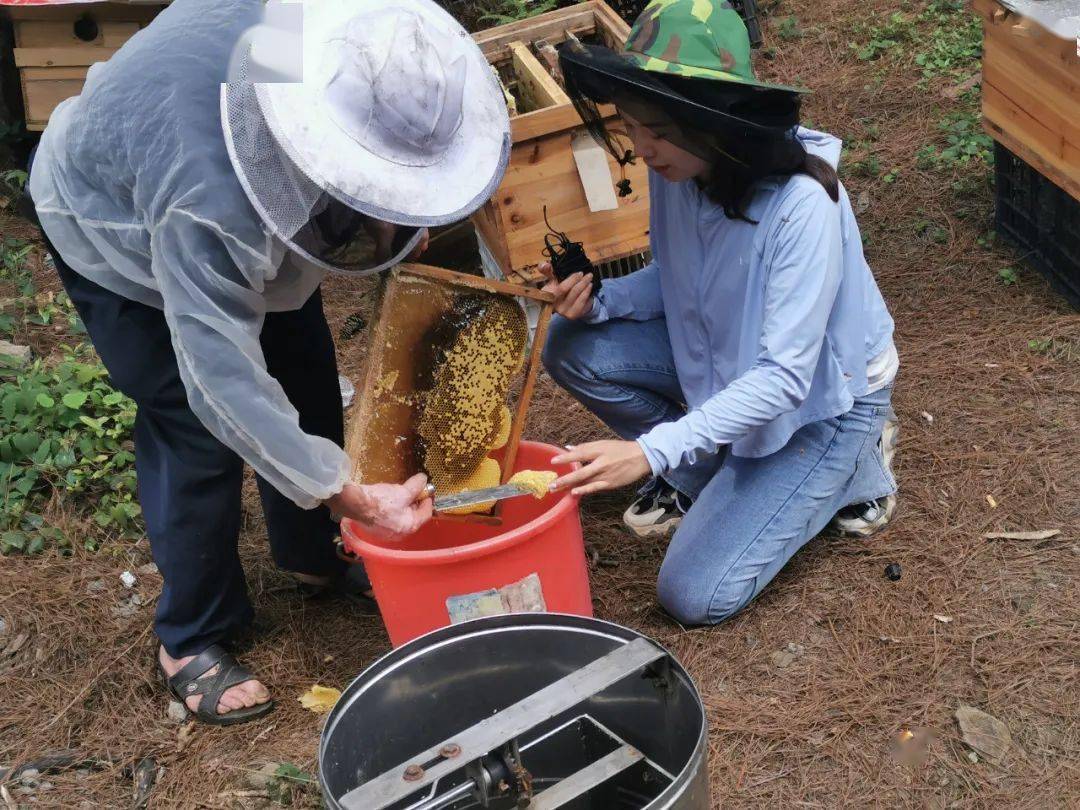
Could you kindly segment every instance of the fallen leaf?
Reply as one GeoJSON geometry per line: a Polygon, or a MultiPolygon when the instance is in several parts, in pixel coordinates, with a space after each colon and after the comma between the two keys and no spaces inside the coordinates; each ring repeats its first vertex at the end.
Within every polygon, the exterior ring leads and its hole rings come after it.
{"type": "Polygon", "coordinates": [[[196,726],[195,721],[191,721],[180,727],[177,736],[176,749],[177,753],[181,753],[188,744],[196,726]]]}
{"type": "Polygon", "coordinates": [[[789,666],[795,661],[796,656],[792,653],[785,650],[772,653],[771,658],[773,664],[779,668],[785,668],[789,666]]]}
{"type": "Polygon", "coordinates": [[[324,713],[332,709],[341,695],[340,690],[315,684],[305,693],[299,697],[299,701],[303,707],[317,713],[324,713]]]}
{"type": "Polygon", "coordinates": [[[921,411],[920,414],[922,418],[930,424],[934,423],[934,419],[933,415],[926,411],[921,411]]]}
{"type": "Polygon", "coordinates": [[[953,621],[952,617],[947,616],[940,614],[934,614],[933,618],[939,622],[947,624],[953,621]]]}
{"type": "Polygon", "coordinates": [[[281,763],[277,762],[266,762],[256,769],[248,770],[245,776],[246,783],[253,789],[265,791],[274,778],[281,763]]]}
{"type": "Polygon", "coordinates": [[[964,742],[972,748],[982,753],[995,761],[1000,760],[1010,748],[1012,740],[1008,727],[997,718],[972,706],[961,705],[956,712],[955,716],[959,724],[964,742]]]}
{"type": "Polygon", "coordinates": [[[993,496],[988,494],[986,497],[987,502],[991,508],[998,508],[998,503],[993,496]]]}
{"type": "Polygon", "coordinates": [[[19,651],[24,645],[30,636],[25,633],[20,633],[13,638],[7,645],[3,652],[4,655],[13,655],[19,651]]]}
{"type": "Polygon", "coordinates": [[[983,535],[983,539],[991,539],[1035,541],[1050,539],[1061,534],[1061,530],[1052,529],[1050,530],[1028,531],[1016,531],[990,532],[983,535]]]}

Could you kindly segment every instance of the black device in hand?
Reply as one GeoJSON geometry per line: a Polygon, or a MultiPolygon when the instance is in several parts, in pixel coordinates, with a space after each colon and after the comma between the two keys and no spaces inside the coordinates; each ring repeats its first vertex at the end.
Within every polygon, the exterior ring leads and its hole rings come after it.
{"type": "Polygon", "coordinates": [[[543,254],[550,261],[555,278],[560,282],[576,273],[592,273],[592,289],[591,293],[594,297],[599,290],[602,282],[599,272],[586,255],[581,242],[572,242],[564,232],[556,231],[550,223],[544,206],[543,210],[544,220],[549,230],[544,239],[545,247],[543,254]]]}

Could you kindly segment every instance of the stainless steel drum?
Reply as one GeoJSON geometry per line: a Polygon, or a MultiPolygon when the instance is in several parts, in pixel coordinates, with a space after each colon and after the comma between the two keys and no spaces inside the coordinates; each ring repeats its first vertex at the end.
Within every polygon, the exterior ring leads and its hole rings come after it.
{"type": "Polygon", "coordinates": [[[709,800],[706,761],[706,720],[698,693],[683,667],[661,646],[625,627],[582,617],[551,614],[518,614],[487,618],[438,630],[400,647],[371,666],[348,687],[326,721],[320,745],[320,778],[327,806],[347,810],[464,810],[471,807],[498,810],[708,810],[709,800]]]}

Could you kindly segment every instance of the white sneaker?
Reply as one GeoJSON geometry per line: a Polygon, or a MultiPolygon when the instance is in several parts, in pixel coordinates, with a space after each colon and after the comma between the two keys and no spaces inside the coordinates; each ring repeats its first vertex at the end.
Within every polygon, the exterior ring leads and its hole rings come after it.
{"type": "MultiPolygon", "coordinates": [[[[868,537],[884,529],[891,521],[897,505],[897,498],[895,493],[887,496],[862,503],[849,505],[840,510],[829,524],[829,528],[842,536],[855,537],[868,537]]],[[[890,408],[878,444],[885,470],[892,476],[892,464],[898,444],[899,427],[895,412],[890,408]]]]}
{"type": "Polygon", "coordinates": [[[639,537],[651,537],[664,536],[674,531],[681,522],[682,518],[692,505],[688,498],[677,491],[661,478],[655,478],[641,490],[638,497],[623,514],[624,524],[639,537]]]}

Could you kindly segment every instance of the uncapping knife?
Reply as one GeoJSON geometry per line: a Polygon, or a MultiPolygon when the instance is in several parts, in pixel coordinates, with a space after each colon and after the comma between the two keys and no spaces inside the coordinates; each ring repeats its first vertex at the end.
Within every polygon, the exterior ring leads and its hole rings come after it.
{"type": "Polygon", "coordinates": [[[507,483],[499,486],[474,490],[470,490],[434,498],[434,511],[444,511],[526,495],[534,495],[533,490],[514,483],[507,483]]]}

